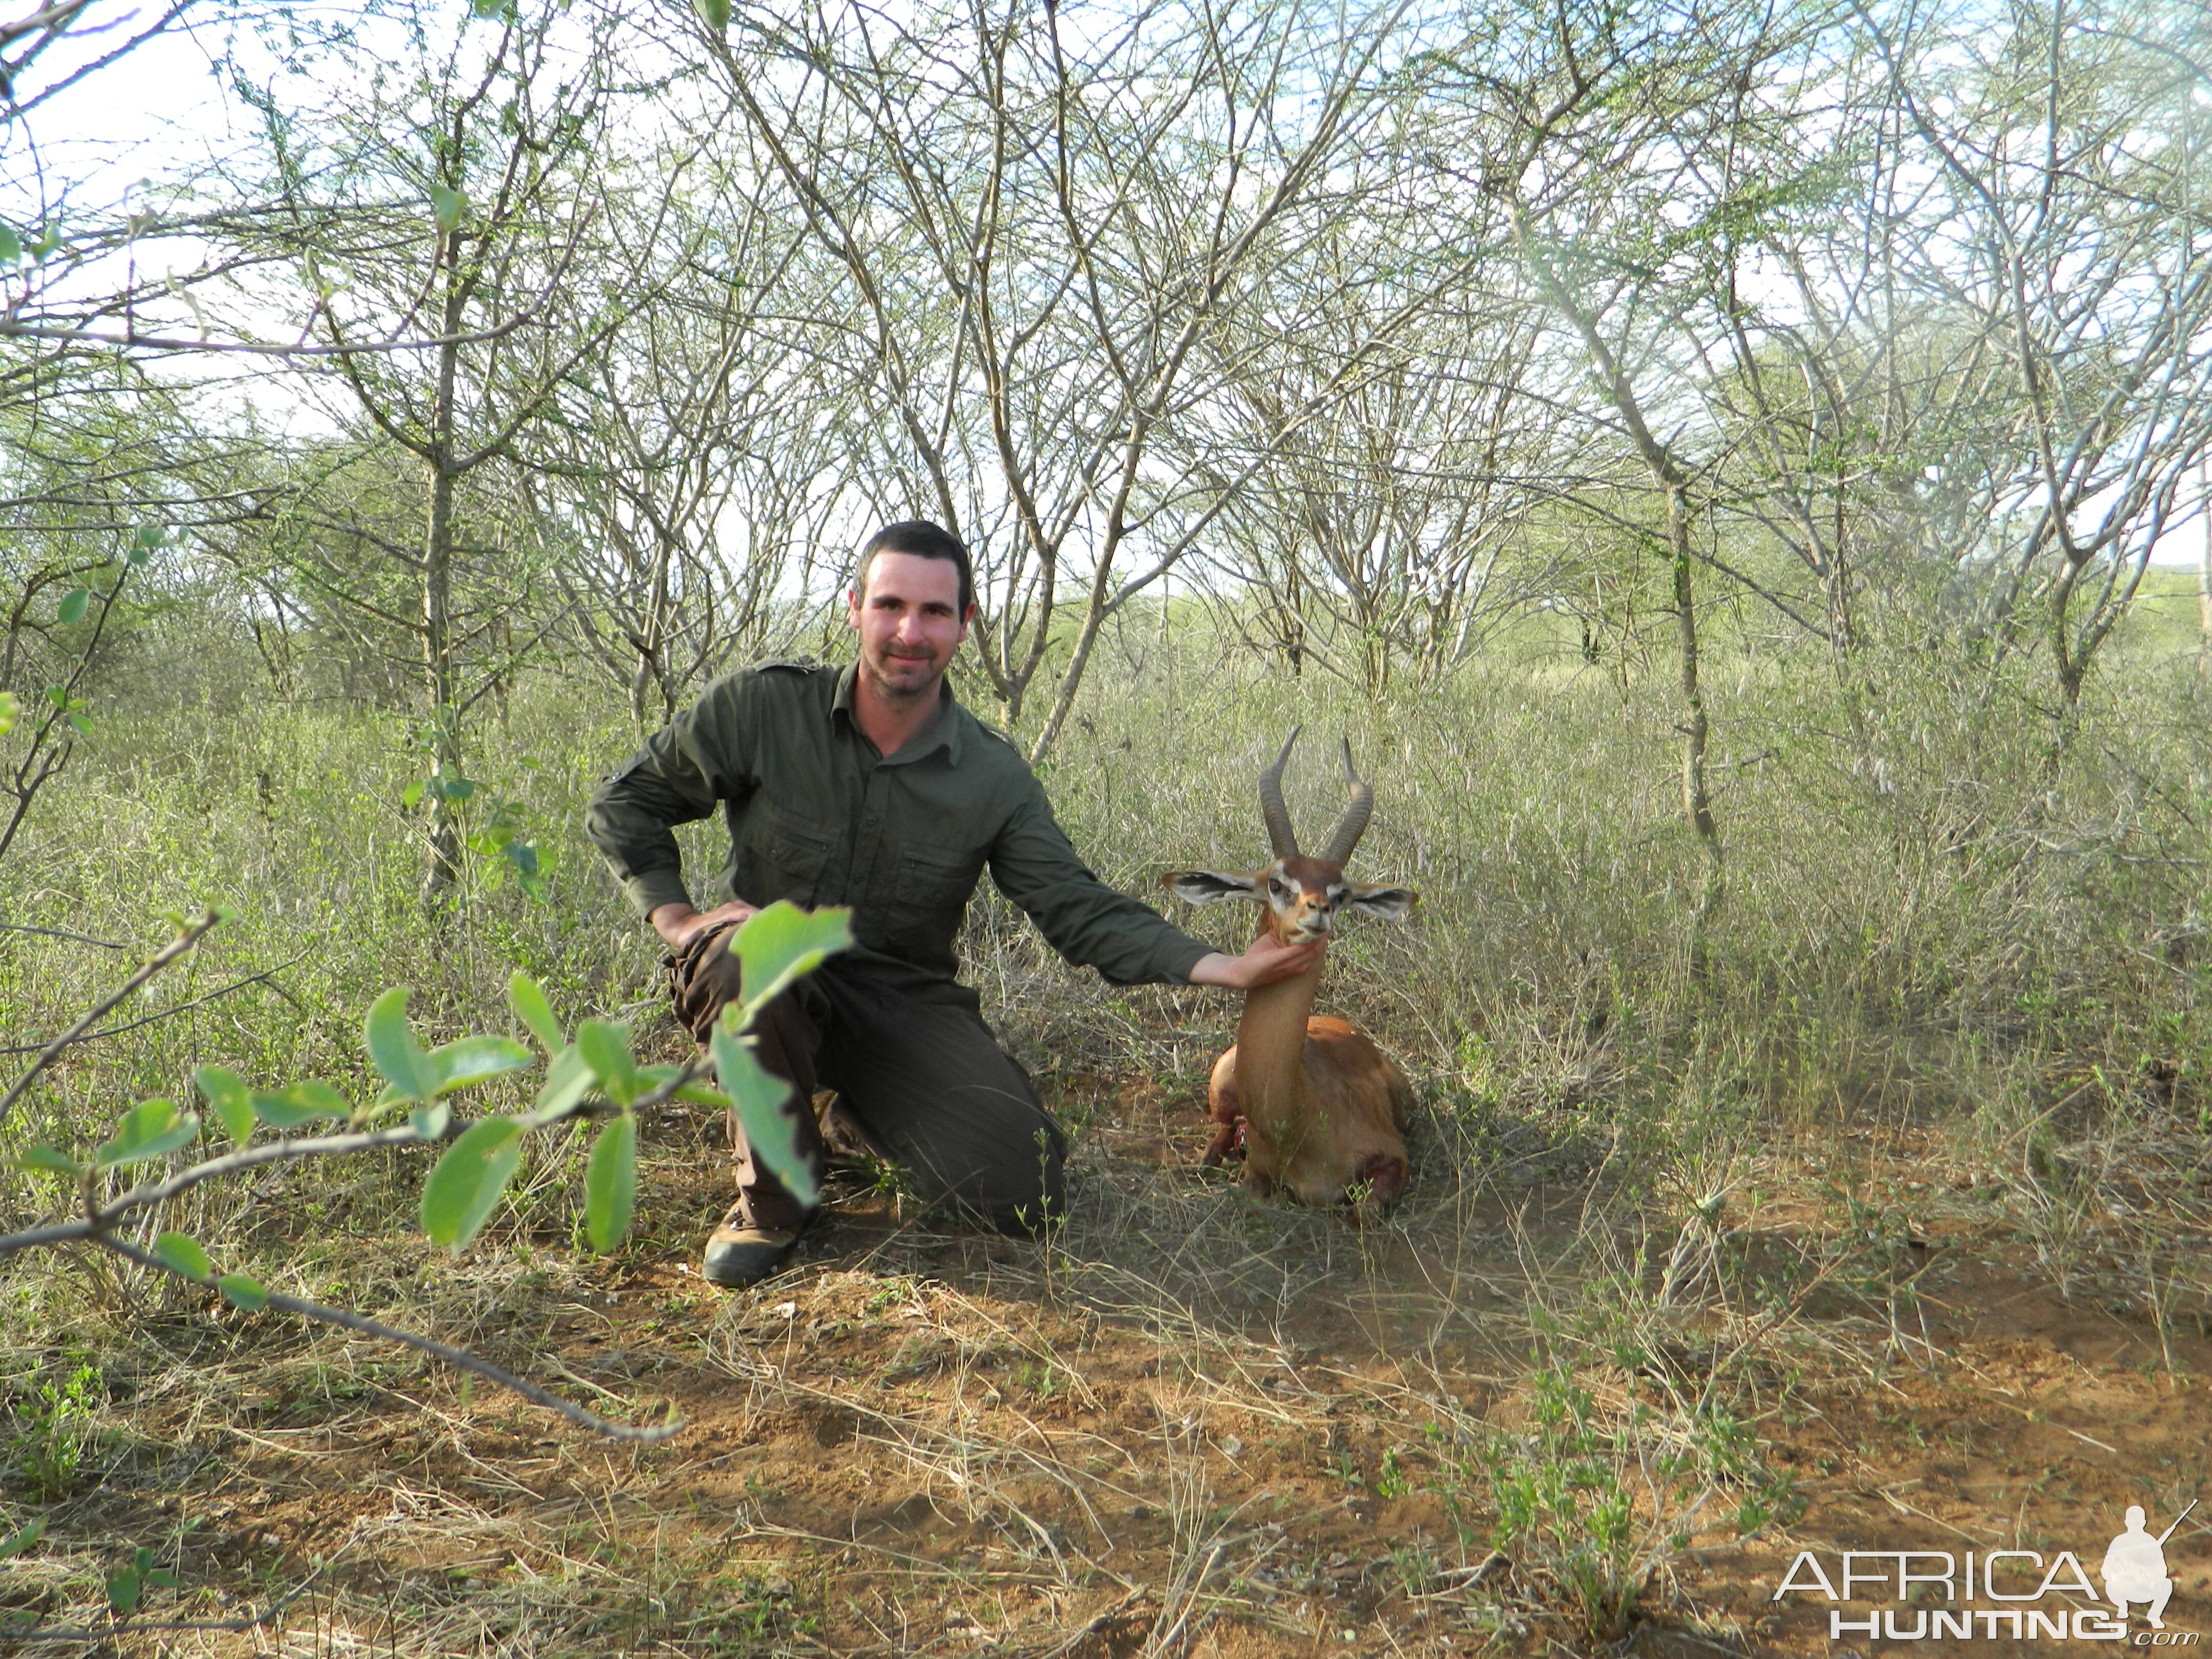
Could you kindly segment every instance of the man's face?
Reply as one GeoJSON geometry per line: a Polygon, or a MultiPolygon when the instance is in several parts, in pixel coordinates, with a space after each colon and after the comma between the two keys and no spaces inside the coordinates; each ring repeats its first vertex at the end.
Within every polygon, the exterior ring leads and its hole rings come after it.
{"type": "Polygon", "coordinates": [[[848,592],[848,624],[860,634],[861,667],[880,695],[895,704],[932,696],[964,635],[974,607],[964,617],[958,609],[959,573],[951,562],[886,550],[877,555],[867,570],[866,593],[848,592]]]}

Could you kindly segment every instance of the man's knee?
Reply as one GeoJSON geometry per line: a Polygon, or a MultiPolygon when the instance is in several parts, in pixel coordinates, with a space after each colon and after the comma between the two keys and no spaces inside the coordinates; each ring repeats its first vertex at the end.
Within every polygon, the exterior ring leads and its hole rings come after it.
{"type": "MultiPolygon", "coordinates": [[[[672,1010],[677,1019],[702,1047],[708,1043],[725,1009],[743,1000],[741,963],[727,945],[735,924],[727,924],[688,942],[682,951],[668,962],[668,981],[672,1010]]],[[[812,1060],[827,1009],[819,986],[810,978],[793,984],[755,1014],[750,1028],[762,1063],[773,1073],[793,1080],[811,1094],[813,1085],[812,1060]]]]}

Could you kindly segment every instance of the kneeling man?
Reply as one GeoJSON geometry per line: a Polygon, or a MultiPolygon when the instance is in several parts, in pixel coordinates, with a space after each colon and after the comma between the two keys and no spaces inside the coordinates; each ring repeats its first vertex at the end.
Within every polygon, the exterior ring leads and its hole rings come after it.
{"type": "MultiPolygon", "coordinates": [[[[1218,953],[1095,878],[1075,854],[1020,754],[954,701],[945,673],[975,614],[972,568],[963,544],[935,524],[909,520],[883,528],[862,548],[847,601],[859,659],[843,669],[775,662],[722,678],[597,790],[586,826],[636,904],[672,949],[671,991],[678,1018],[701,1042],[739,986],[726,936],[757,908],[776,901],[851,907],[855,948],[834,958],[766,1010],[757,1030],[762,1063],[795,1085],[787,1111],[818,1174],[823,1143],[810,1101],[817,1088],[836,1091],[842,1116],[878,1153],[896,1161],[925,1200],[946,1201],[1007,1232],[1034,1230],[1062,1208],[1065,1139],[1018,1063],[1000,1049],[980,1015],[977,994],[955,982],[955,941],[982,869],[1064,957],[1117,984],[1186,982],[1244,990],[1305,972],[1322,947],[1282,948],[1266,933],[1240,957],[1218,953]],[[705,817],[721,805],[732,846],[706,912],[694,910],[671,826],[705,817]]],[[[748,1285],[774,1272],[811,1216],[748,1151],[733,1121],[739,1197],[706,1247],[704,1277],[726,1287],[748,1285]]]]}

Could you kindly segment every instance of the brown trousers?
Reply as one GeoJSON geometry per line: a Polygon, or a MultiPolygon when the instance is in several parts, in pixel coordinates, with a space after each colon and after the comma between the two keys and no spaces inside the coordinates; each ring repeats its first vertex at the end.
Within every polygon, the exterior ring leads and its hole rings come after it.
{"type": "MultiPolygon", "coordinates": [[[[787,1111],[818,1180],[824,1165],[823,1136],[811,1101],[819,1089],[836,1091],[839,1117],[856,1128],[870,1151],[902,1168],[909,1189],[926,1203],[945,1203],[1010,1234],[1032,1231],[1064,1209],[1065,1134],[1040,1103],[1024,1068],[1000,1048],[981,1017],[975,992],[950,982],[919,988],[889,987],[834,958],[772,1002],[756,1022],[758,1055],[766,1069],[795,1085],[787,1111]]],[[[726,925],[696,934],[666,965],[675,1016],[702,1045],[726,1005],[739,998],[740,963],[728,950],[726,925]]],[[[741,1203],[750,1225],[780,1231],[797,1228],[810,1213],[750,1153],[733,1115],[731,1124],[741,1203]]]]}

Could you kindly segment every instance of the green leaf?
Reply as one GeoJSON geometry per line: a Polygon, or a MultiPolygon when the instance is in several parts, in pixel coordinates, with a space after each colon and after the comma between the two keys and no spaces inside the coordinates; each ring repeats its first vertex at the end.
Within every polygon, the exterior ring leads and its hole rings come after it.
{"type": "Polygon", "coordinates": [[[87,612],[91,597],[90,588],[80,586],[71,590],[62,600],[57,612],[57,621],[64,625],[73,625],[82,621],[87,612]]]}
{"type": "Polygon", "coordinates": [[[592,1249],[605,1254],[625,1237],[632,1218],[636,1184],[636,1118],[627,1111],[608,1123],[599,1134],[586,1164],[586,1226],[592,1249]]]}
{"type": "Polygon", "coordinates": [[[560,1050],[549,1066],[547,1079],[533,1104],[533,1121],[541,1124],[553,1121],[565,1115],[590,1093],[597,1079],[592,1070],[579,1048],[572,1045],[560,1050]]]}
{"type": "Polygon", "coordinates": [[[478,1036],[463,1038],[432,1051],[427,1059],[436,1077],[435,1093],[441,1096],[530,1066],[536,1057],[527,1047],[510,1038],[495,1036],[478,1036]]]}
{"type": "Polygon", "coordinates": [[[553,862],[550,854],[530,843],[514,841],[503,849],[506,857],[514,868],[517,883],[526,896],[535,901],[542,901],[547,893],[547,877],[553,862]]]}
{"type": "Polygon", "coordinates": [[[90,737],[93,726],[88,718],[79,713],[70,712],[64,716],[68,723],[81,736],[90,737]]]}
{"type": "Polygon", "coordinates": [[[224,1067],[204,1066],[195,1068],[194,1080],[232,1140],[242,1146],[250,1139],[255,1127],[256,1116],[246,1085],[236,1073],[224,1067]]]}
{"type": "Polygon", "coordinates": [[[191,1279],[204,1281],[212,1277],[212,1265],[204,1249],[193,1239],[181,1232],[168,1231],[159,1235],[153,1243],[153,1252],[172,1268],[191,1279]]]}
{"type": "Polygon", "coordinates": [[[20,705],[14,693],[7,691],[0,691],[0,736],[4,736],[11,730],[20,717],[20,705]]]}
{"type": "Polygon", "coordinates": [[[734,933],[729,948],[740,958],[744,1012],[748,1018],[796,980],[816,969],[828,955],[849,948],[853,942],[849,927],[849,911],[837,907],[809,912],[787,901],[779,901],[750,916],[734,933]]]}
{"type": "Polygon", "coordinates": [[[161,524],[149,523],[138,526],[134,536],[135,547],[141,551],[150,552],[161,547],[167,539],[167,528],[161,524]]]}
{"type": "Polygon", "coordinates": [[[258,1312],[264,1307],[269,1298],[269,1292],[257,1279],[244,1274],[233,1273],[221,1276],[216,1281],[216,1285],[221,1294],[234,1305],[246,1312],[258,1312]]]}
{"type": "Polygon", "coordinates": [[[549,1056],[559,1053],[566,1044],[566,1036],[541,988],[533,979],[518,970],[511,977],[507,988],[509,1005],[518,1018],[530,1029],[549,1056]]]}
{"type": "Polygon", "coordinates": [[[724,33],[727,27],[731,15],[730,0],[697,0],[698,10],[702,19],[712,31],[718,34],[724,33]]]}
{"type": "Polygon", "coordinates": [[[747,1143],[801,1206],[811,1206],[818,1196],[812,1170],[801,1152],[797,1138],[798,1127],[785,1107],[794,1091],[787,1081],[772,1075],[761,1066],[749,1041],[739,1034],[739,1012],[732,1006],[714,1029],[711,1046],[719,1083],[731,1099],[747,1143]]]}
{"type": "Polygon", "coordinates": [[[83,1174],[83,1165],[49,1145],[39,1144],[32,1146],[21,1156],[21,1167],[42,1169],[75,1177],[83,1174]]]}
{"type": "Polygon", "coordinates": [[[525,1123],[519,1119],[502,1117],[483,1120],[471,1126],[442,1156],[426,1182],[421,1203],[421,1223],[431,1239],[458,1255],[466,1248],[496,1206],[520,1161],[525,1123]]]}
{"type": "Polygon", "coordinates": [[[411,810],[420,804],[425,791],[425,782],[420,779],[410,783],[403,791],[403,803],[405,807],[411,810]]]}
{"type": "Polygon", "coordinates": [[[441,231],[450,232],[459,228],[465,210],[465,200],[461,193],[434,181],[428,188],[436,222],[441,231]]]}
{"type": "Polygon", "coordinates": [[[257,1092],[249,1097],[253,1110],[262,1121],[282,1133],[309,1122],[348,1118],[352,1109],[334,1087],[322,1081],[307,1081],[292,1086],[279,1093],[257,1092]]]}
{"type": "Polygon", "coordinates": [[[619,1024],[594,1018],[583,1021],[578,1029],[576,1044],[585,1060],[611,1097],[622,1106],[629,1106],[640,1092],[636,1067],[630,1050],[629,1028],[619,1024]]]}
{"type": "Polygon", "coordinates": [[[128,1615],[135,1611],[140,1600],[143,1586],[141,1575],[135,1566],[127,1565],[119,1569],[107,1579],[106,1588],[110,1607],[118,1615],[128,1615]]]}
{"type": "Polygon", "coordinates": [[[367,1048],[376,1070],[412,1099],[428,1100],[436,1093],[437,1075],[409,1026],[405,1014],[408,990],[398,987],[382,994],[368,1010],[364,1027],[367,1048]]]}
{"type": "Polygon", "coordinates": [[[6,1560],[23,1553],[37,1543],[43,1535],[46,1523],[42,1519],[33,1519],[22,1526],[13,1535],[0,1542],[0,1560],[6,1560]]]}
{"type": "Polygon", "coordinates": [[[418,1109],[409,1115],[409,1123],[423,1139],[434,1141],[443,1137],[451,1121],[451,1107],[447,1102],[438,1101],[418,1109]]]}
{"type": "Polygon", "coordinates": [[[94,1151],[94,1164],[100,1168],[124,1167],[158,1157],[189,1144],[198,1136],[200,1121],[197,1115],[181,1112],[170,1100],[155,1099],[142,1103],[123,1116],[114,1137],[94,1151]]]}
{"type": "Polygon", "coordinates": [[[11,265],[19,263],[22,257],[23,246],[20,234],[14,228],[4,223],[0,223],[0,263],[11,265]]]}

